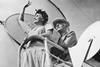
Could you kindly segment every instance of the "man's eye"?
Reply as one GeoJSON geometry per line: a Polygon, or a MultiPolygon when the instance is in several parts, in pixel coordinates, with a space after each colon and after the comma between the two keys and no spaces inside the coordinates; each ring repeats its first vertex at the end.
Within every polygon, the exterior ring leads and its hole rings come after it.
{"type": "Polygon", "coordinates": [[[59,27],[59,25],[56,26],[59,27]]]}

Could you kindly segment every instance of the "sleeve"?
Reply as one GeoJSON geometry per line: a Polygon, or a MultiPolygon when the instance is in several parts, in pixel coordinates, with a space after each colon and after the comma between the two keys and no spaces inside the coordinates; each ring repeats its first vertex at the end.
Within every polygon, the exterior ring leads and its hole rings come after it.
{"type": "Polygon", "coordinates": [[[52,24],[47,24],[45,28],[46,28],[46,33],[49,35],[48,38],[50,41],[57,43],[60,36],[59,34],[54,28],[52,24]]]}
{"type": "Polygon", "coordinates": [[[29,33],[31,30],[31,28],[23,21],[19,21],[19,24],[21,28],[26,32],[24,33],[29,33]]]}
{"type": "Polygon", "coordinates": [[[77,44],[77,40],[76,35],[74,31],[71,31],[66,37],[64,41],[64,44],[61,46],[66,49],[66,48],[75,46],[77,44]]]}
{"type": "Polygon", "coordinates": [[[48,33],[53,32],[53,28],[52,24],[47,24],[45,27],[46,33],[48,33]]]}
{"type": "Polygon", "coordinates": [[[45,37],[50,37],[52,35],[53,31],[53,27],[49,24],[47,24],[44,28],[44,33],[41,35],[45,37]]]}

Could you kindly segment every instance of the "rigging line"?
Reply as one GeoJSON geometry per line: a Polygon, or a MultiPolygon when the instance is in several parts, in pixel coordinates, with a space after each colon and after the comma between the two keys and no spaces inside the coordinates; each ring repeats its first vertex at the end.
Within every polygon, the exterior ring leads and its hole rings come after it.
{"type": "Polygon", "coordinates": [[[93,42],[93,38],[88,41],[89,42],[90,42],[87,52],[83,61],[85,62],[86,59],[88,55],[93,42]]]}
{"type": "Polygon", "coordinates": [[[1,21],[0,21],[2,26],[3,26],[8,36],[15,42],[19,45],[21,44],[16,40],[9,34],[5,25],[6,25],[4,20],[3,22],[1,21]]]}
{"type": "Polygon", "coordinates": [[[14,37],[10,35],[6,27],[6,24],[2,24],[6,30],[7,33],[10,38],[16,43],[20,46],[20,42],[17,41],[14,37]]]}
{"type": "Polygon", "coordinates": [[[65,20],[66,20],[66,18],[62,11],[61,12],[60,8],[56,7],[58,6],[50,0],[47,0],[59,11],[65,20]]]}
{"type": "MultiPolygon", "coordinates": [[[[12,40],[19,45],[21,44],[16,40],[7,32],[7,34],[11,39],[12,40]]],[[[15,44],[14,47],[16,47],[15,44]]]]}
{"type": "Polygon", "coordinates": [[[69,62],[65,61],[59,57],[58,57],[53,54],[49,52],[51,51],[46,52],[50,54],[49,55],[53,57],[62,62],[70,66],[72,66],[72,63],[67,63],[69,62]]]}
{"type": "MultiPolygon", "coordinates": [[[[89,47],[86,53],[85,57],[83,61],[84,62],[91,66],[92,66],[92,65],[86,62],[86,59],[88,55],[93,42],[93,37],[91,40],[90,38],[88,42],[90,42],[89,47]]],[[[83,65],[81,66],[83,67],[83,65]]]]}
{"type": "MultiPolygon", "coordinates": [[[[16,40],[9,34],[5,25],[6,25],[4,21],[3,23],[0,24],[4,27],[4,29],[5,31],[9,37],[10,39],[11,37],[11,41],[12,40],[19,45],[21,44],[16,40]]],[[[14,45],[14,47],[15,47],[15,46],[14,45]]]]}
{"type": "Polygon", "coordinates": [[[12,40],[15,41],[20,47],[20,43],[14,38],[7,32],[7,33],[12,40]]]}
{"type": "Polygon", "coordinates": [[[72,0],[73,4],[83,13],[81,14],[85,14],[83,15],[87,17],[89,21],[93,22],[94,21],[90,18],[91,17],[87,15],[77,4],[74,0],[72,0]]]}

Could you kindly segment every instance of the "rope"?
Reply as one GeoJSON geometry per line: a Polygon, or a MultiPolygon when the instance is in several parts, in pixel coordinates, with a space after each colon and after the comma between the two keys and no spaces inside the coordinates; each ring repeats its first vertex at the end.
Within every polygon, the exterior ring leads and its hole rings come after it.
{"type": "Polygon", "coordinates": [[[64,63],[70,66],[72,66],[72,63],[69,63],[58,57],[57,57],[49,52],[48,52],[51,56],[64,63]]]}
{"type": "Polygon", "coordinates": [[[65,20],[66,20],[66,18],[62,11],[61,12],[60,8],[56,7],[58,6],[50,0],[47,0],[59,11],[65,20]]]}

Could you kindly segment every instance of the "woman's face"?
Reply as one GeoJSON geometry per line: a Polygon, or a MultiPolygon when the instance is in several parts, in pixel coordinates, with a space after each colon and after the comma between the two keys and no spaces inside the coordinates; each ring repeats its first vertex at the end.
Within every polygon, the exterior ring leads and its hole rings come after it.
{"type": "Polygon", "coordinates": [[[60,23],[56,24],[55,30],[56,29],[58,31],[63,29],[63,24],[58,24],[60,23]]]}
{"type": "Polygon", "coordinates": [[[43,19],[42,15],[37,13],[35,16],[34,21],[36,23],[38,23],[42,21],[43,19]]]}
{"type": "Polygon", "coordinates": [[[58,31],[63,31],[67,30],[66,24],[63,23],[61,24],[58,23],[58,25],[57,23],[55,29],[58,31]]]}

